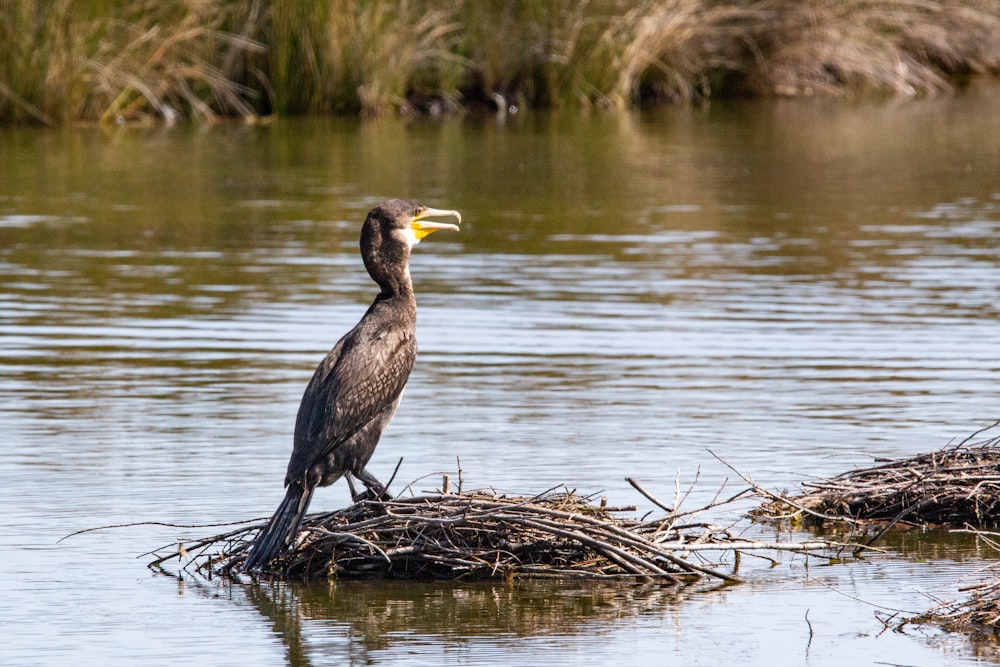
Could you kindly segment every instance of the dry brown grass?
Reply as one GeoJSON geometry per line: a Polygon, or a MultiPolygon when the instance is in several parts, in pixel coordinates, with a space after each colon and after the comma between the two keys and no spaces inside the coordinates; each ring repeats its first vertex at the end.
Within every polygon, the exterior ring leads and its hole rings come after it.
{"type": "Polygon", "coordinates": [[[366,2],[362,0],[337,0],[330,18],[329,37],[332,85],[345,100],[356,99],[359,110],[368,115],[377,115],[393,107],[411,111],[408,95],[417,92],[424,84],[446,100],[451,98],[463,66],[463,59],[454,52],[454,39],[461,26],[454,19],[454,10],[434,7],[435,3],[406,0],[400,3],[366,2]]]}
{"type": "Polygon", "coordinates": [[[98,116],[103,124],[141,121],[152,116],[171,122],[190,114],[203,122],[212,122],[221,114],[251,118],[256,114],[250,100],[253,92],[234,81],[232,75],[221,68],[240,51],[255,51],[264,48],[249,38],[222,31],[219,26],[229,18],[225,12],[213,11],[210,4],[191,3],[185,12],[172,16],[161,16],[159,8],[150,8],[132,21],[110,19],[102,23],[98,46],[88,60],[86,79],[93,83],[79,113],[83,118],[98,116]]]}
{"type": "Polygon", "coordinates": [[[974,3],[926,0],[868,0],[852,2],[822,1],[816,0],[789,11],[787,2],[771,2],[777,19],[772,26],[760,22],[751,32],[751,38],[761,54],[759,65],[748,73],[747,82],[749,91],[781,95],[844,94],[873,91],[904,97],[935,94],[952,90],[952,76],[959,74],[1000,72],[1000,3],[989,1],[974,3]]]}
{"type": "Polygon", "coordinates": [[[1000,75],[1000,0],[554,0],[502,2],[419,0],[301,0],[161,0],[95,2],[0,0],[0,41],[8,51],[0,61],[0,120],[34,120],[51,124],[73,120],[116,122],[189,117],[208,122],[223,114],[250,118],[259,113],[446,111],[477,103],[514,102],[530,106],[628,106],[640,103],[687,102],[727,95],[880,95],[910,97],[951,92],[968,75],[1000,75]]]}
{"type": "Polygon", "coordinates": [[[216,2],[153,2],[110,3],[101,7],[61,0],[55,3],[31,2],[6,2],[0,13],[0,40],[11,49],[0,68],[0,114],[13,119],[28,117],[50,124],[74,120],[97,120],[108,123],[126,123],[158,118],[170,121],[189,115],[206,122],[220,115],[254,116],[251,90],[234,82],[234,73],[240,53],[260,51],[263,47],[248,36],[227,31],[221,26],[240,21],[252,32],[253,13],[237,16],[232,6],[216,2]]]}

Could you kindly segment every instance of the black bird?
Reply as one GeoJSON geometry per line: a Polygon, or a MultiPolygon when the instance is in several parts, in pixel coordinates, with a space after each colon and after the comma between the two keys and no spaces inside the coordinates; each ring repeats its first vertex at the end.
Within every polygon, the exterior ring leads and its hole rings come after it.
{"type": "Polygon", "coordinates": [[[328,486],[345,475],[355,502],[367,494],[386,497],[387,489],[365,468],[382,434],[396,410],[416,356],[416,304],[409,269],[410,249],[428,234],[444,229],[459,231],[457,225],[433,222],[427,218],[449,216],[461,221],[458,211],[431,209],[411,200],[391,199],[370,210],[361,230],[360,250],[367,271],[380,288],[378,296],[355,327],[341,338],[320,364],[306,388],[296,418],[293,449],[284,482],[287,489],[286,496],[256,540],[242,568],[248,572],[258,570],[283,552],[293,541],[317,486],[328,486]],[[369,491],[357,494],[351,476],[361,481],[369,491]]]}

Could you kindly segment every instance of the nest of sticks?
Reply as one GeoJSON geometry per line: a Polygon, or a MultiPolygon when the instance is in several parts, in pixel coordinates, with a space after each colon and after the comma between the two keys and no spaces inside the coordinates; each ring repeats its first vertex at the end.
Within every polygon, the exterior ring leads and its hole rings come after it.
{"type": "MultiPolygon", "coordinates": [[[[621,578],[655,579],[679,585],[706,579],[739,583],[737,576],[720,570],[700,556],[712,552],[773,549],[810,553],[831,548],[828,542],[784,543],[761,542],[735,538],[725,527],[692,520],[694,512],[680,513],[669,509],[665,517],[635,519],[618,516],[636,507],[615,508],[568,490],[554,490],[534,496],[507,496],[488,489],[462,493],[437,492],[385,501],[364,500],[337,511],[306,516],[293,549],[269,563],[267,575],[273,578],[298,580],[364,578],[370,579],[469,580],[554,577],[598,579],[621,578]]],[[[210,577],[236,577],[263,521],[182,545],[173,545],[173,550],[156,558],[149,566],[158,568],[171,559],[178,558],[184,571],[210,577]]],[[[728,500],[746,495],[748,489],[728,500]]]]}
{"type": "Polygon", "coordinates": [[[900,523],[914,525],[943,525],[984,527],[1000,525],[1000,435],[976,441],[977,437],[1000,425],[996,423],[975,433],[956,445],[905,459],[882,461],[875,466],[848,471],[832,478],[802,483],[802,494],[792,496],[763,492],[772,499],[754,513],[759,517],[802,519],[808,525],[821,525],[828,520],[858,522],[887,522],[889,526],[900,523]]]}

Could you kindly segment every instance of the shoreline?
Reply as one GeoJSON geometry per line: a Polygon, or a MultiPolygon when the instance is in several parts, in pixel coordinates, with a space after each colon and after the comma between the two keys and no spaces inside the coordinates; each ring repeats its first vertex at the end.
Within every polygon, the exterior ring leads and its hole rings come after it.
{"type": "Polygon", "coordinates": [[[949,94],[973,79],[1000,76],[1000,0],[899,0],[847,3],[830,0],[759,0],[740,4],[698,0],[587,1],[499,4],[463,0],[446,7],[430,0],[405,3],[347,1],[343,3],[269,1],[247,6],[232,0],[198,2],[137,0],[112,2],[103,10],[29,1],[0,9],[0,40],[12,47],[0,66],[0,124],[66,125],[70,123],[129,124],[193,122],[205,124],[233,117],[255,122],[275,116],[489,113],[548,108],[630,108],[703,103],[711,99],[742,97],[923,98],[949,94]]]}

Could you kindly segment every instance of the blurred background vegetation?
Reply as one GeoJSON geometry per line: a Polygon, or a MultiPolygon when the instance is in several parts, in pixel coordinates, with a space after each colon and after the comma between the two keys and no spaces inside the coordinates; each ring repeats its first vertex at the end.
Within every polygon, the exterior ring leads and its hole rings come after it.
{"type": "Polygon", "coordinates": [[[951,91],[972,75],[1000,75],[1000,0],[293,0],[0,0],[0,123],[137,122],[213,121],[221,117],[257,118],[273,114],[386,113],[440,113],[470,109],[502,111],[511,107],[610,107],[702,101],[712,97],[750,95],[930,96],[951,91]]]}

